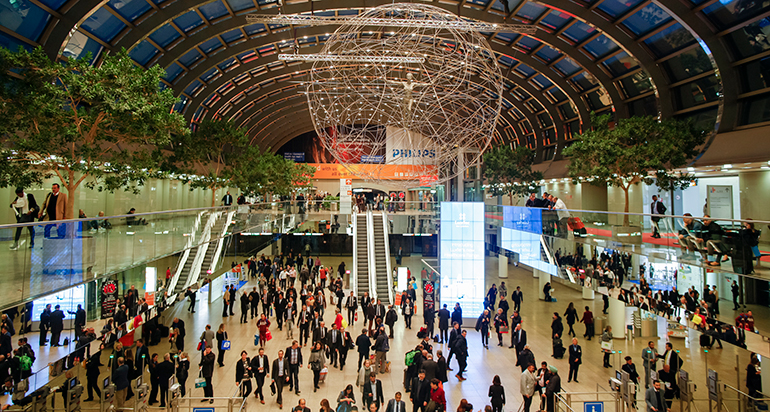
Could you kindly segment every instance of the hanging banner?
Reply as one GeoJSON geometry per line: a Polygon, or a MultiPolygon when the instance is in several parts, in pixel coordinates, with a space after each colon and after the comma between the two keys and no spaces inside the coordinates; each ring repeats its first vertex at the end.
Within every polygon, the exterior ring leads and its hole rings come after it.
{"type": "Polygon", "coordinates": [[[116,305],[118,297],[118,286],[116,280],[107,280],[102,284],[101,291],[101,318],[104,319],[113,317],[116,309],[116,305]]]}
{"type": "Polygon", "coordinates": [[[348,214],[352,213],[352,179],[348,178],[340,179],[340,214],[348,214]]]}

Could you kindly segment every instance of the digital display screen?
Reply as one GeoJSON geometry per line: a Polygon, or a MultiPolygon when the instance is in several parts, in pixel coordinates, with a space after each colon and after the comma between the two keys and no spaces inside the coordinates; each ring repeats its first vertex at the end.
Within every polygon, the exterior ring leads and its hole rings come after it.
{"type": "Polygon", "coordinates": [[[103,380],[103,388],[105,389],[109,387],[110,383],[110,378],[108,377],[103,380]]]}
{"type": "Polygon", "coordinates": [[[78,382],[76,378],[75,380],[74,378],[70,380],[70,383],[69,388],[72,389],[76,386],[78,382]]]}
{"type": "Polygon", "coordinates": [[[441,202],[440,256],[441,280],[440,305],[446,304],[451,309],[458,301],[467,317],[477,317],[483,309],[483,302],[485,294],[484,227],[484,204],[480,202],[441,202]]]}
{"type": "Polygon", "coordinates": [[[543,231],[542,209],[538,208],[503,206],[503,227],[540,235],[543,231]]]}
{"type": "Polygon", "coordinates": [[[558,271],[556,265],[551,264],[545,260],[541,252],[541,235],[535,234],[529,232],[511,229],[503,227],[501,229],[501,241],[500,246],[504,249],[517,253],[519,256],[519,262],[528,266],[550,274],[557,277],[558,271]]]}

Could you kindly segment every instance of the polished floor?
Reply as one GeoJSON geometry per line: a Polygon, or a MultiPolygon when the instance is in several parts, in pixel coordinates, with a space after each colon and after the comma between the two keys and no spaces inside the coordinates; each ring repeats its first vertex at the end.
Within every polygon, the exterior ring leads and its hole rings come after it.
{"type": "MultiPolygon", "coordinates": [[[[537,300],[538,280],[527,270],[510,265],[508,279],[498,279],[497,258],[486,258],[486,286],[505,280],[509,291],[521,285],[525,298],[522,309],[524,324],[537,362],[544,360],[558,368],[563,381],[563,389],[574,394],[572,398],[575,411],[583,410],[580,401],[596,399],[591,393],[606,391],[608,379],[615,374],[602,366],[599,338],[588,342],[582,338],[583,326],[575,327],[584,354],[579,376],[580,383],[566,383],[568,367],[566,359],[554,360],[551,355],[550,325],[553,311],[563,312],[571,300],[579,308],[588,305],[597,314],[601,311],[602,299],[583,300],[579,293],[566,287],[556,287],[557,303],[548,303],[537,300]]],[[[454,410],[464,397],[474,405],[474,410],[480,410],[488,403],[487,390],[494,376],[499,374],[509,399],[504,411],[517,411],[520,405],[519,386],[520,373],[511,348],[496,346],[496,336],[492,335],[488,351],[482,347],[479,334],[470,327],[468,334],[470,354],[466,376],[468,380],[460,382],[450,372],[450,379],[445,385],[449,410],[454,410]]],[[[225,367],[215,369],[214,382],[215,396],[230,396],[235,388],[235,363],[241,350],[247,350],[250,356],[258,352],[253,342],[255,326],[252,320],[249,324],[239,324],[237,303],[235,317],[221,318],[221,303],[217,301],[210,306],[199,304],[195,315],[186,311],[187,303],[179,303],[164,314],[165,324],[169,324],[175,315],[186,321],[187,334],[186,348],[194,348],[206,324],[211,324],[215,330],[221,322],[226,325],[233,348],[225,356],[225,367]]],[[[729,345],[706,352],[699,347],[697,333],[691,333],[687,339],[671,339],[684,360],[684,369],[689,371],[699,389],[695,399],[706,399],[706,367],[718,370],[722,382],[738,388],[744,388],[745,369],[750,353],[729,345]]],[[[305,365],[300,374],[300,396],[284,391],[284,409],[296,405],[299,398],[305,398],[311,410],[316,410],[322,399],[328,399],[335,408],[338,393],[349,383],[355,383],[357,355],[351,350],[348,363],[343,371],[331,368],[326,381],[315,394],[312,387],[312,373],[305,365]]],[[[420,318],[416,317],[412,330],[405,330],[402,317],[397,323],[388,358],[392,363],[392,373],[380,375],[386,400],[392,398],[396,391],[403,391],[402,383],[405,353],[420,341],[416,335],[420,318]]],[[[641,361],[639,357],[649,338],[639,338],[629,341],[617,340],[614,347],[625,355],[630,353],[641,372],[641,361]]],[[[266,353],[271,360],[275,358],[277,351],[290,345],[291,340],[272,326],[273,339],[267,343],[266,353]]],[[[265,406],[250,397],[245,407],[249,410],[277,410],[276,399],[268,396],[265,406]]],[[[48,356],[54,357],[65,349],[45,347],[38,356],[37,365],[44,365],[48,356]]],[[[404,258],[404,263],[415,273],[419,273],[422,265],[418,257],[404,258]]],[[[193,389],[192,371],[188,384],[189,397],[202,397],[202,389],[193,389]]],[[[150,352],[162,354],[168,350],[168,342],[163,342],[158,346],[150,348],[150,352]]],[[[199,362],[201,354],[189,349],[193,366],[199,362]]],[[[706,402],[696,401],[697,410],[703,411],[708,407],[706,402]]],[[[737,412],[737,403],[726,402],[726,407],[732,412],[737,412]]],[[[330,307],[325,316],[328,324],[333,318],[333,312],[330,307]]],[[[324,265],[337,265],[337,259],[325,259],[324,265]]],[[[353,335],[362,326],[360,322],[352,326],[353,335]]],[[[664,339],[656,339],[658,348],[663,348],[664,339]]],[[[446,351],[445,346],[436,344],[433,349],[446,351]]],[[[360,409],[360,390],[356,389],[356,394],[360,409]]],[[[30,340],[36,342],[37,336],[31,333],[30,340]]],[[[618,359],[613,357],[612,364],[618,366],[618,359]]],[[[251,283],[240,290],[251,290],[251,283]]],[[[306,347],[302,353],[308,358],[309,353],[306,347]]],[[[453,360],[452,366],[456,371],[457,365],[453,360]]],[[[673,411],[680,407],[675,403],[673,411]]]]}

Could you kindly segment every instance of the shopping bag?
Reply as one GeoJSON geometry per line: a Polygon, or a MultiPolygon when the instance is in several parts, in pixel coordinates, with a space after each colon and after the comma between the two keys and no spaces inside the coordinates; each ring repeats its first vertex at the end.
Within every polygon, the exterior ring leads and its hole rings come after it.
{"type": "Polygon", "coordinates": [[[325,379],[328,373],[328,368],[324,367],[325,368],[321,369],[319,376],[319,382],[325,382],[325,379]]]}
{"type": "Polygon", "coordinates": [[[255,334],[254,337],[254,345],[257,346],[259,345],[259,334],[255,334]]]}
{"type": "Polygon", "coordinates": [[[504,334],[509,333],[509,329],[508,325],[501,325],[499,329],[501,334],[504,334]]]}
{"type": "Polygon", "coordinates": [[[221,342],[221,350],[230,350],[231,348],[231,341],[227,340],[225,340],[221,342]]]}
{"type": "Polygon", "coordinates": [[[266,341],[270,341],[272,338],[271,332],[268,330],[266,333],[266,341]]]}
{"type": "Polygon", "coordinates": [[[206,382],[205,378],[202,377],[202,372],[199,372],[199,376],[195,379],[195,388],[203,388],[207,386],[207,382],[206,382]]]}
{"type": "Polygon", "coordinates": [[[602,350],[609,352],[611,352],[613,349],[613,342],[611,341],[603,341],[602,340],[601,345],[602,350]]]}
{"type": "Polygon", "coordinates": [[[200,351],[203,349],[203,341],[200,341],[197,346],[197,350],[200,351]]]}
{"type": "Polygon", "coordinates": [[[343,329],[347,328],[348,326],[348,322],[344,319],[343,319],[341,324],[343,329]]]}

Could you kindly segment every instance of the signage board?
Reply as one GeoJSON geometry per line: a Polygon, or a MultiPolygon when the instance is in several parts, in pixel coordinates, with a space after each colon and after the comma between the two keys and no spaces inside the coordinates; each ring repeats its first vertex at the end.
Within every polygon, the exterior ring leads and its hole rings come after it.
{"type": "Polygon", "coordinates": [[[305,153],[303,152],[285,152],[284,155],[284,159],[289,160],[296,162],[305,162],[305,153]]]}
{"type": "Polygon", "coordinates": [[[447,304],[450,308],[459,302],[465,312],[476,314],[482,312],[485,293],[484,284],[484,203],[478,202],[441,202],[440,256],[441,278],[440,305],[447,304]]]}
{"type": "Polygon", "coordinates": [[[113,317],[116,309],[116,305],[118,297],[118,283],[114,280],[107,280],[101,284],[101,318],[104,319],[113,317]]]}
{"type": "Polygon", "coordinates": [[[603,402],[585,402],[584,405],[584,412],[603,412],[603,402]]]}
{"type": "Polygon", "coordinates": [[[340,181],[340,210],[339,210],[341,214],[350,214],[352,211],[352,178],[341,178],[340,181]]]}
{"type": "Polygon", "coordinates": [[[381,155],[362,155],[361,158],[361,163],[383,163],[385,160],[385,156],[381,155]]]}

